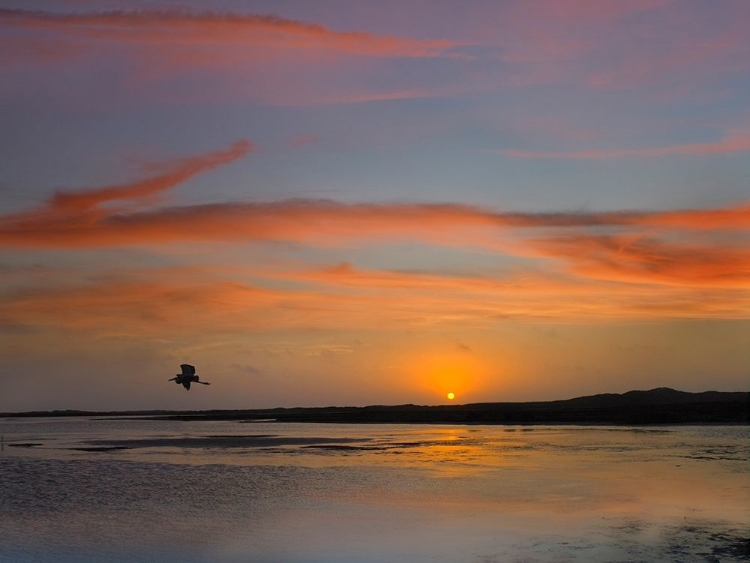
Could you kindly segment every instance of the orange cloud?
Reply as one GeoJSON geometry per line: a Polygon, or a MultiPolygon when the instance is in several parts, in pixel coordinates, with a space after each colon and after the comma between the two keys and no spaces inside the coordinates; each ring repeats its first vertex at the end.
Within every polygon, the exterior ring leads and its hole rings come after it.
{"type": "MultiPolygon", "coordinates": [[[[90,247],[133,244],[151,244],[169,242],[219,240],[233,241],[250,240],[262,241],[271,240],[302,242],[336,243],[343,239],[375,237],[411,237],[436,241],[446,238],[439,234],[441,225],[452,228],[479,223],[492,224],[492,217],[467,207],[450,205],[350,205],[327,201],[292,200],[268,203],[232,203],[163,209],[155,211],[120,214],[102,209],[62,215],[56,213],[60,208],[53,199],[50,205],[39,210],[3,217],[0,221],[0,244],[16,246],[90,247]],[[183,228],[189,223],[191,228],[183,228]]],[[[95,190],[94,201],[99,191],[95,190]]]]}
{"type": "Polygon", "coordinates": [[[4,322],[42,326],[61,326],[80,329],[106,327],[118,334],[159,331],[168,326],[178,329],[182,326],[204,327],[222,317],[222,324],[217,330],[242,327],[242,314],[274,302],[273,292],[229,282],[178,284],[150,280],[129,282],[105,282],[62,288],[39,288],[17,292],[4,298],[2,318],[4,322]]]}
{"type": "MultiPolygon", "coordinates": [[[[263,203],[225,203],[124,213],[98,208],[67,214],[55,214],[61,207],[54,200],[42,209],[0,218],[0,245],[27,247],[98,247],[120,245],[143,245],[187,241],[280,241],[332,245],[337,245],[346,240],[416,240],[448,246],[473,245],[497,248],[503,246],[500,228],[589,226],[625,222],[633,219],[627,215],[550,213],[546,214],[498,213],[484,208],[455,204],[347,204],[326,200],[291,200],[263,203]],[[189,222],[191,229],[184,229],[189,222]]],[[[94,191],[93,201],[100,197],[98,189],[94,191]]],[[[87,201],[84,193],[79,196],[87,201]]]]}
{"type": "Polygon", "coordinates": [[[160,174],[147,178],[124,184],[81,190],[56,192],[46,205],[39,209],[8,215],[0,218],[0,240],[5,235],[20,240],[27,236],[31,239],[35,238],[34,233],[52,235],[69,229],[83,236],[96,236],[97,225],[101,226],[110,217],[117,213],[113,208],[103,209],[100,205],[112,202],[148,202],[161,193],[174,187],[194,176],[232,162],[249,154],[255,148],[251,142],[242,140],[235,143],[225,150],[212,152],[202,155],[185,158],[166,166],[167,170],[160,174]]]}
{"type": "Polygon", "coordinates": [[[391,295],[396,302],[434,298],[448,303],[443,310],[459,317],[458,310],[474,322],[505,316],[517,318],[558,317],[569,320],[592,314],[596,319],[648,317],[653,313],[681,317],[712,315],[745,318],[750,314],[750,295],[746,291],[750,284],[750,252],[737,251],[722,253],[707,249],[697,256],[686,258],[689,249],[655,244],[630,250],[630,255],[622,260],[607,260],[606,252],[592,250],[597,244],[581,242],[578,247],[552,250],[549,255],[570,261],[570,274],[521,272],[501,276],[451,275],[394,271],[362,271],[346,263],[327,269],[281,273],[275,272],[276,277],[337,287],[341,291],[349,288],[374,296],[391,295]],[[654,248],[658,248],[661,254],[649,255],[654,248]]]}
{"type": "Polygon", "coordinates": [[[750,230],[750,203],[742,203],[732,207],[698,210],[675,210],[641,215],[633,220],[633,224],[661,227],[677,227],[689,229],[727,229],[750,230]]]}
{"type": "MultiPolygon", "coordinates": [[[[262,203],[227,203],[154,209],[144,209],[150,200],[195,175],[229,163],[253,151],[253,144],[242,140],[223,150],[185,158],[166,166],[165,172],[126,184],[56,193],[45,206],[0,218],[0,246],[20,248],[83,248],[209,241],[281,241],[328,246],[349,244],[353,241],[382,243],[410,240],[451,247],[478,247],[539,261],[542,268],[549,268],[551,258],[576,279],[566,285],[559,276],[542,288],[539,279],[507,280],[420,275],[405,276],[394,272],[360,272],[345,264],[330,269],[307,274],[301,281],[315,285],[347,287],[379,297],[376,290],[437,292],[461,297],[470,307],[447,315],[452,318],[491,317],[500,313],[479,299],[487,294],[497,299],[499,290],[518,299],[525,294],[538,301],[543,291],[567,295],[577,313],[593,289],[585,281],[610,291],[601,281],[695,288],[747,288],[750,284],[750,251],[742,232],[750,230],[750,202],[724,208],[697,210],[670,210],[658,212],[504,213],[481,207],[454,204],[412,203],[348,204],[322,200],[292,200],[262,203]],[[683,232],[679,243],[668,240],[674,229],[690,230],[691,244],[686,243],[683,232]],[[649,228],[650,238],[632,230],[649,228]],[[724,231],[719,243],[717,231],[724,231]]],[[[424,304],[430,318],[443,318],[439,301],[424,304]]],[[[545,305],[563,316],[574,313],[561,303],[545,305]]],[[[525,308],[504,302],[504,314],[521,314],[525,308]]]]}
{"type": "Polygon", "coordinates": [[[263,203],[226,203],[126,212],[99,205],[104,202],[127,200],[139,201],[159,193],[196,174],[230,162],[248,153],[252,148],[251,144],[242,141],[227,150],[182,160],[167,173],[119,186],[58,193],[42,208],[0,217],[0,245],[15,247],[103,247],[121,245],[144,245],[191,241],[281,241],[329,245],[336,245],[353,240],[415,240],[446,246],[475,246],[513,253],[526,254],[521,246],[508,235],[508,229],[612,227],[640,226],[693,229],[750,229],[750,207],[747,203],[720,209],[653,212],[529,213],[504,213],[481,207],[455,204],[412,203],[348,204],[325,200],[291,200],[263,203]]]}
{"type": "Polygon", "coordinates": [[[744,152],[750,151],[750,135],[743,133],[736,133],[725,136],[722,140],[716,142],[687,144],[658,147],[652,147],[625,149],[595,149],[565,152],[549,151],[529,151],[513,149],[503,151],[506,155],[514,157],[546,159],[596,160],[629,157],[648,158],[673,155],[705,155],[744,152]]]}
{"type": "Polygon", "coordinates": [[[113,201],[145,199],[154,196],[179,184],[200,173],[225,165],[245,156],[255,149],[254,145],[248,141],[242,140],[234,143],[228,149],[182,159],[173,165],[171,170],[153,177],[130,183],[94,189],[66,192],[57,192],[53,197],[49,205],[52,211],[84,211],[98,206],[103,203],[113,201]]]}
{"type": "Polygon", "coordinates": [[[714,245],[704,246],[669,243],[651,238],[628,236],[570,234],[552,238],[532,241],[528,243],[549,257],[561,259],[567,262],[570,271],[583,277],[628,282],[653,283],[688,286],[750,288],[750,249],[714,245]]]}
{"type": "MultiPolygon", "coordinates": [[[[509,4],[502,9],[502,19],[511,23],[495,42],[502,47],[500,58],[511,67],[504,79],[511,85],[566,84],[576,87],[582,85],[594,90],[640,90],[652,99],[663,99],[665,94],[680,91],[684,96],[704,98],[710,91],[714,96],[724,74],[743,76],[748,73],[747,10],[743,4],[724,4],[715,11],[720,26],[707,21],[703,12],[669,0],[628,2],[585,0],[558,2],[551,0],[531,0],[509,4]]],[[[493,37],[494,20],[488,18],[486,28],[480,27],[488,37],[493,37]]]]}
{"type": "Polygon", "coordinates": [[[298,49],[323,49],[351,55],[385,57],[432,57],[443,56],[458,44],[454,42],[442,40],[422,40],[376,35],[360,31],[342,32],[332,30],[324,26],[269,15],[153,10],[61,13],[16,9],[0,9],[0,25],[45,30],[96,40],[154,46],[225,45],[246,45],[298,49]]]}
{"type": "Polygon", "coordinates": [[[42,287],[0,295],[0,323],[11,325],[96,330],[98,335],[141,338],[145,335],[171,335],[176,338],[209,332],[215,336],[261,331],[308,329],[371,330],[411,327],[487,326],[504,319],[593,322],[598,320],[672,318],[750,318],[750,293],[731,287],[688,287],[606,279],[595,280],[563,275],[514,275],[502,277],[454,276],[425,273],[365,271],[346,264],[335,268],[292,272],[269,272],[267,281],[295,279],[295,287],[260,287],[238,282],[192,279],[186,282],[169,271],[154,271],[148,277],[125,282],[108,280],[63,288],[42,287]]]}

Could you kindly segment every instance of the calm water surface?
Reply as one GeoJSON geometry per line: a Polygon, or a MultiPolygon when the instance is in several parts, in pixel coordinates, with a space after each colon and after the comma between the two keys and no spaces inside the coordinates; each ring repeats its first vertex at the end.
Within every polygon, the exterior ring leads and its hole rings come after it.
{"type": "Polygon", "coordinates": [[[750,438],[747,427],[561,427],[373,425],[336,425],[215,422],[175,422],[126,419],[102,420],[68,419],[0,419],[0,562],[297,562],[502,562],[747,561],[750,524],[750,438]]]}

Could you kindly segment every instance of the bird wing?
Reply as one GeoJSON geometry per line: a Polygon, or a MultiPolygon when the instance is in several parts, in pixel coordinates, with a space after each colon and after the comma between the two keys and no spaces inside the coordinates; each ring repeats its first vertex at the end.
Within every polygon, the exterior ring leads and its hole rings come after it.
{"type": "Polygon", "coordinates": [[[182,371],[182,375],[194,375],[195,373],[195,367],[191,365],[187,364],[181,364],[180,366],[182,371]]]}
{"type": "Polygon", "coordinates": [[[183,381],[182,383],[186,390],[190,390],[191,382],[189,381],[183,381]]]}

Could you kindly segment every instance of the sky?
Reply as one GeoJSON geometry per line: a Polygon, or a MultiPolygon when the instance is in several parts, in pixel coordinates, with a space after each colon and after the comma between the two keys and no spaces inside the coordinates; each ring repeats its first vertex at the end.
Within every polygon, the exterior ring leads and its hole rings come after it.
{"type": "Polygon", "coordinates": [[[667,386],[687,391],[750,389],[750,3],[743,0],[314,1],[0,0],[0,403],[0,412],[57,409],[192,409],[387,404],[442,404],[453,391],[457,403],[540,400],[667,386]],[[167,380],[188,362],[211,384],[186,392],[167,380]]]}

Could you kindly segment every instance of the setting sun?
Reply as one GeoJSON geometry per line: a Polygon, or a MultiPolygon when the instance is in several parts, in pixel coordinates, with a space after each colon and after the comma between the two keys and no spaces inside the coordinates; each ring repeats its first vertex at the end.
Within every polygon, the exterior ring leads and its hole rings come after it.
{"type": "Polygon", "coordinates": [[[474,396],[486,388],[487,375],[488,371],[484,364],[484,360],[479,354],[471,353],[461,350],[441,350],[426,348],[416,353],[410,351],[410,356],[403,360],[405,370],[416,393],[422,397],[420,400],[431,401],[437,399],[445,402],[454,400],[458,397],[465,398],[468,394],[474,396]]]}

